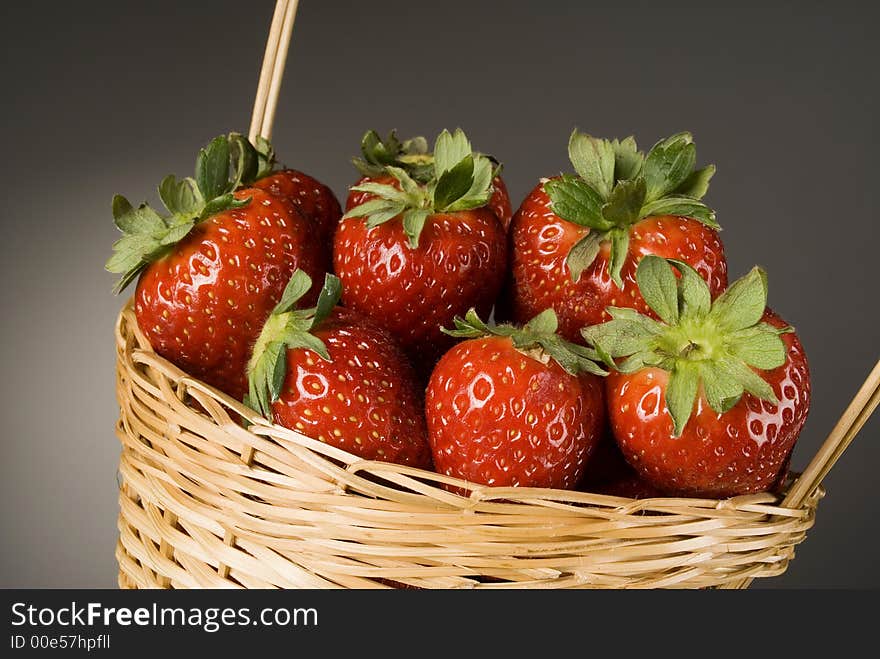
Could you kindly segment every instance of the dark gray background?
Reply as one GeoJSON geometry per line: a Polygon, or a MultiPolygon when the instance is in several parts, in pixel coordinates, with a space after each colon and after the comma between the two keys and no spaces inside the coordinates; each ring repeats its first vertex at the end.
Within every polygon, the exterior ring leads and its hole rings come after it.
{"type": "MultiPolygon", "coordinates": [[[[770,271],[770,303],[797,327],[811,359],[814,405],[794,458],[795,467],[804,467],[878,357],[876,273],[877,100],[876,11],[849,2],[705,3],[661,2],[334,2],[303,0],[294,33],[274,137],[282,159],[319,177],[342,194],[355,175],[347,161],[367,127],[433,135],[444,126],[464,126],[477,147],[505,160],[505,176],[516,205],[539,177],[568,169],[564,145],[573,125],[603,137],[635,134],[644,146],[684,128],[695,134],[700,160],[719,166],[708,200],[718,211],[733,277],[759,262],[770,271]]],[[[2,312],[2,556],[0,586],[114,586],[117,506],[113,322],[123,300],[110,294],[114,278],[101,270],[116,234],[108,207],[113,192],[144,200],[165,173],[189,174],[197,147],[230,128],[247,131],[272,2],[4,3],[2,23],[4,144],[0,308],[2,312]]],[[[828,495],[820,507],[817,523],[786,574],[758,586],[880,587],[876,512],[880,419],[875,417],[827,479],[828,495]]]]}

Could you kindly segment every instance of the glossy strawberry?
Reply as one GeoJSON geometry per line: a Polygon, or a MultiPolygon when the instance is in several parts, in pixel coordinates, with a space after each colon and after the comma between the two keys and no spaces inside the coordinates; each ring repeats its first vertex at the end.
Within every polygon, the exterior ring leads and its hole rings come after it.
{"type": "Polygon", "coordinates": [[[294,306],[312,285],[309,277],[298,270],[291,279],[282,300],[267,321],[256,344],[249,366],[250,385],[249,403],[279,424],[366,459],[392,462],[430,469],[430,453],[427,443],[420,391],[412,368],[389,334],[351,310],[335,307],[340,292],[339,279],[328,276],[316,308],[297,311],[294,306]]]}
{"type": "Polygon", "coordinates": [[[468,339],[454,347],[441,358],[433,372],[426,392],[426,414],[434,463],[438,472],[484,485],[573,488],[581,477],[591,453],[604,428],[604,406],[601,380],[593,373],[601,373],[585,348],[564,342],[555,334],[556,320],[552,310],[539,315],[521,330],[508,325],[488,328],[471,309],[464,320],[457,318],[453,336],[468,339]]]}
{"type": "MultiPolygon", "coordinates": [[[[363,137],[361,145],[362,158],[353,158],[353,163],[362,176],[354,188],[370,181],[396,185],[396,179],[388,173],[387,166],[396,167],[404,170],[415,180],[424,183],[429,182],[433,173],[433,154],[429,153],[427,142],[424,137],[415,137],[401,142],[397,137],[395,131],[391,132],[385,140],[381,139],[376,131],[368,131],[363,137]]],[[[512,210],[506,185],[498,173],[501,169],[496,167],[496,173],[492,180],[492,188],[487,206],[495,213],[506,231],[512,219],[512,210]]],[[[353,190],[349,193],[346,205],[346,212],[367,200],[368,193],[353,190]]]]}
{"type": "Polygon", "coordinates": [[[419,183],[400,168],[388,169],[398,185],[369,182],[354,188],[371,196],[345,214],[334,239],[334,269],[342,281],[345,305],[371,318],[394,335],[424,374],[454,340],[442,333],[441,326],[452,324],[454,317],[475,306],[481,314],[488,315],[503,281],[506,265],[506,240],[502,226],[493,212],[486,207],[491,191],[492,163],[485,157],[473,154],[466,137],[458,130],[454,136],[445,131],[439,136],[431,164],[434,174],[429,183],[419,183]]]}
{"type": "Polygon", "coordinates": [[[277,163],[274,150],[269,142],[260,136],[253,146],[242,134],[232,132],[228,136],[231,163],[241,186],[261,189],[292,202],[303,217],[315,224],[321,244],[325,246],[326,263],[329,268],[332,257],[332,237],[341,216],[340,204],[331,189],[316,179],[300,171],[288,168],[276,169],[277,163]]]}
{"type": "Polygon", "coordinates": [[[330,188],[309,175],[294,169],[282,169],[271,173],[255,181],[253,187],[265,190],[271,193],[288,199],[294,203],[302,215],[317,225],[321,242],[327,246],[328,256],[332,253],[332,242],[334,233],[342,214],[339,202],[330,188]]]}
{"type": "Polygon", "coordinates": [[[611,427],[624,456],[644,480],[667,493],[691,496],[724,497],[772,489],[783,473],[810,406],[810,375],[803,347],[791,329],[766,306],[766,276],[758,267],[734,284],[713,303],[704,280],[683,262],[675,262],[679,281],[668,263],[656,257],[644,257],[636,274],[641,291],[659,321],[626,309],[608,309],[614,320],[584,330],[584,337],[609,359],[622,359],[605,382],[611,427]]]}
{"type": "Polygon", "coordinates": [[[643,480],[626,461],[609,428],[600,438],[589,460],[584,474],[577,488],[580,491],[596,493],[635,499],[662,497],[663,493],[643,480]]]}
{"type": "MultiPolygon", "coordinates": [[[[315,277],[322,277],[326,267],[316,257],[318,240],[313,225],[301,216],[291,202],[250,187],[231,192],[239,183],[229,179],[229,149],[224,136],[213,141],[200,153],[195,180],[167,177],[160,186],[160,196],[172,214],[163,218],[146,204],[134,209],[123,197],[115,197],[113,207],[116,224],[126,234],[114,245],[115,253],[106,266],[109,270],[123,274],[117,291],[139,276],[134,302],[138,324],[155,351],[179,367],[239,400],[246,392],[246,366],[250,349],[272,307],[277,303],[292,272],[299,267],[315,277]]],[[[317,298],[317,287],[305,299],[312,302],[317,298]]]]}
{"type": "Polygon", "coordinates": [[[569,156],[579,176],[567,175],[543,181],[524,199],[511,224],[511,277],[508,287],[506,307],[514,320],[521,322],[543,309],[553,308],[559,316],[561,332],[568,340],[578,341],[580,328],[608,320],[607,306],[630,307],[650,314],[635,282],[635,270],[641,258],[647,254],[679,259],[691,265],[708,281],[714,297],[727,286],[727,264],[712,210],[699,201],[707,190],[714,166],[694,170],[696,155],[691,136],[685,132],[657,143],[645,157],[631,137],[619,142],[599,139],[574,131],[569,144],[569,156]]]}

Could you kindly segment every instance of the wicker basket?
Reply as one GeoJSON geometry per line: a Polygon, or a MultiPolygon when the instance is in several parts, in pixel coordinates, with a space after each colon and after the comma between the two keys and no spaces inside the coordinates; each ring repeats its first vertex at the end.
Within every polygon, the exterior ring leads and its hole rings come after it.
{"type": "Polygon", "coordinates": [[[753,578],[781,575],[812,524],[822,489],[816,487],[797,508],[782,507],[776,495],[760,494],[720,500],[662,498],[637,500],[561,490],[477,487],[468,498],[438,486],[464,482],[412,468],[362,459],[269,422],[234,400],[186,374],[153,352],[138,328],[130,303],[120,315],[117,327],[117,389],[121,412],[117,431],[122,444],[118,558],[120,587],[385,587],[399,585],[424,588],[743,587],[753,578]],[[254,424],[246,431],[242,419],[254,424]]]}
{"type": "MultiPolygon", "coordinates": [[[[117,322],[117,393],[121,411],[117,432],[122,444],[118,557],[120,587],[406,587],[437,588],[747,587],[753,578],[782,574],[813,523],[823,478],[880,402],[880,362],[802,476],[792,483],[784,499],[767,493],[720,500],[661,498],[642,500],[546,489],[476,487],[467,498],[451,492],[441,485],[469,486],[442,475],[386,463],[367,461],[266,421],[240,403],[188,375],[155,353],[138,329],[130,302],[122,311],[117,322]]],[[[249,138],[270,137],[298,0],[277,0],[267,43],[249,131],[249,138]]]]}

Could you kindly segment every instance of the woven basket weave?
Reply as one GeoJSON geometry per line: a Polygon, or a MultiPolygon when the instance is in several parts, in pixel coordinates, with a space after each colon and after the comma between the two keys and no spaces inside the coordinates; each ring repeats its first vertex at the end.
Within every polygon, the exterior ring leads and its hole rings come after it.
{"type": "Polygon", "coordinates": [[[639,500],[560,490],[476,487],[467,498],[440,487],[463,482],[431,472],[362,459],[266,421],[248,408],[188,375],[154,353],[138,328],[130,302],[120,314],[117,326],[117,391],[121,414],[117,429],[122,444],[118,559],[120,587],[277,587],[358,588],[404,586],[427,588],[746,587],[752,578],[781,575],[812,523],[822,488],[816,489],[798,509],[782,507],[774,494],[759,494],[723,500],[664,498],[639,500]]]}

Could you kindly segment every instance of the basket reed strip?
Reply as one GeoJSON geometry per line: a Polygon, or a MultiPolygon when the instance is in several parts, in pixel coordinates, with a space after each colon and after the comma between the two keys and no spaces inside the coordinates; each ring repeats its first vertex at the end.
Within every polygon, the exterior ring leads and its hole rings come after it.
{"type": "Polygon", "coordinates": [[[270,137],[291,35],[293,23],[298,5],[298,0],[277,0],[266,44],[249,130],[249,139],[253,144],[258,136],[270,137]]]}
{"type": "Polygon", "coordinates": [[[802,475],[790,490],[783,504],[797,507],[822,481],[867,421],[880,402],[880,359],[878,361],[841,417],[802,475]]]}
{"type": "Polygon", "coordinates": [[[268,91],[265,110],[261,125],[260,134],[267,139],[271,139],[275,115],[292,33],[294,23],[298,7],[299,0],[290,0],[287,4],[278,45],[275,55],[275,61],[268,91]]]}

